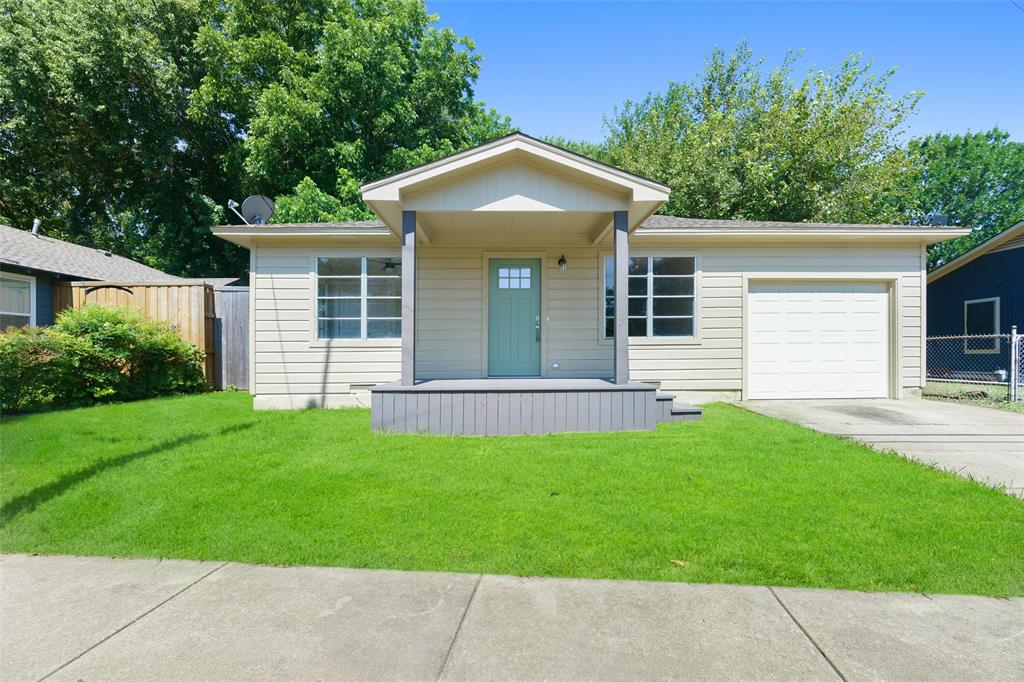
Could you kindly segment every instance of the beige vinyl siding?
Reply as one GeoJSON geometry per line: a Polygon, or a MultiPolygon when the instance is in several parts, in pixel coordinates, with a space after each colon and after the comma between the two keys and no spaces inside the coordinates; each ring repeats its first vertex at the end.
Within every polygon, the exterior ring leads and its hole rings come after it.
{"type": "Polygon", "coordinates": [[[631,379],[639,381],[660,382],[661,389],[674,393],[699,398],[701,393],[725,397],[739,397],[743,381],[743,335],[744,277],[756,279],[760,276],[783,279],[805,280],[809,278],[835,279],[892,278],[897,279],[897,336],[901,389],[915,389],[921,386],[922,276],[921,247],[917,245],[874,247],[844,246],[808,246],[752,247],[710,246],[687,250],[675,245],[656,246],[647,240],[630,246],[633,255],[697,255],[700,271],[698,302],[698,338],[693,342],[681,343],[663,342],[656,339],[631,339],[630,348],[631,379]]]}
{"type": "Polygon", "coordinates": [[[337,242],[325,242],[317,246],[285,247],[258,246],[254,249],[253,354],[255,407],[287,407],[367,405],[365,386],[397,380],[400,374],[400,343],[398,339],[357,341],[349,340],[319,341],[315,339],[313,262],[316,255],[364,255],[371,250],[373,254],[399,256],[400,250],[394,247],[339,247],[337,242]]]}
{"type": "Polygon", "coordinates": [[[417,289],[417,377],[422,378],[480,378],[485,376],[486,263],[489,258],[514,257],[543,259],[542,297],[543,337],[541,362],[543,376],[567,378],[588,377],[610,377],[612,373],[612,345],[599,340],[599,304],[600,292],[599,249],[567,243],[564,247],[530,249],[528,243],[520,249],[501,248],[493,250],[480,246],[460,248],[420,247],[417,289]],[[564,272],[558,268],[557,261],[563,254],[569,264],[564,272]],[[557,361],[559,369],[551,368],[557,361]]]}
{"type": "MultiPolygon", "coordinates": [[[[630,366],[633,380],[659,383],[662,389],[690,399],[740,397],[743,381],[743,338],[744,282],[762,276],[776,278],[897,279],[897,339],[901,389],[918,389],[921,384],[922,330],[922,261],[920,245],[881,246],[829,245],[750,247],[705,244],[691,249],[677,238],[633,238],[632,255],[691,255],[697,257],[697,336],[693,339],[630,339],[630,366]]],[[[417,310],[417,378],[477,378],[485,376],[486,315],[485,290],[486,258],[493,257],[543,258],[542,305],[544,320],[542,351],[543,377],[611,377],[614,345],[602,337],[602,260],[608,248],[582,245],[579,240],[545,239],[541,248],[531,248],[533,238],[492,246],[480,240],[457,246],[418,245],[417,310]],[[563,253],[569,263],[565,273],[556,263],[563,253]]],[[[378,240],[357,247],[353,240],[286,246],[258,246],[253,257],[253,372],[256,407],[285,407],[366,405],[366,386],[398,380],[400,373],[400,340],[326,341],[315,340],[313,258],[317,255],[401,255],[396,243],[378,240]]]]}

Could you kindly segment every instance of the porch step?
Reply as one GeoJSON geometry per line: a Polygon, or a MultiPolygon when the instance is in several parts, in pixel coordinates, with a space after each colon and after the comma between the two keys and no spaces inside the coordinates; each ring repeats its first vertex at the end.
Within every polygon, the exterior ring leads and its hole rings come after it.
{"type": "Polygon", "coordinates": [[[698,420],[702,417],[702,409],[698,407],[676,402],[671,394],[661,393],[656,393],[657,422],[689,421],[698,420]]]}

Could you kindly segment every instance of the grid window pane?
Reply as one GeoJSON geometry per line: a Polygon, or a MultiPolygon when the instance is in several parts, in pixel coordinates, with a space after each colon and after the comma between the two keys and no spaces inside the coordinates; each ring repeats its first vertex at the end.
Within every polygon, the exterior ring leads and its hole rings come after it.
{"type": "Polygon", "coordinates": [[[654,275],[685,275],[692,276],[695,271],[695,259],[692,257],[652,257],[654,275]]]}
{"type": "Polygon", "coordinates": [[[359,319],[349,320],[337,320],[321,319],[318,323],[318,334],[319,338],[330,339],[356,339],[360,338],[360,330],[361,324],[359,319]]]}
{"type": "Polygon", "coordinates": [[[317,317],[317,337],[325,339],[395,338],[401,336],[401,260],[393,257],[317,257],[317,317]]]}
{"type": "Polygon", "coordinates": [[[630,277],[628,281],[628,295],[632,296],[637,295],[646,295],[648,290],[648,277],[630,277]]]}
{"type": "Polygon", "coordinates": [[[319,276],[361,276],[361,258],[355,257],[318,257],[317,262],[317,271],[319,276]]]}
{"type": "Polygon", "coordinates": [[[694,279],[691,277],[655,277],[653,281],[653,293],[655,296],[664,295],[693,295],[694,291],[694,279]]]}
{"type": "Polygon", "coordinates": [[[367,338],[397,338],[401,337],[401,319],[369,319],[367,322],[367,338]]]}
{"type": "Polygon", "coordinates": [[[656,318],[653,319],[653,336],[693,336],[693,318],[656,318]]]}
{"type": "Polygon", "coordinates": [[[693,316],[693,298],[659,298],[655,297],[653,300],[653,315],[657,317],[660,316],[693,316]]]}
{"type": "Polygon", "coordinates": [[[366,274],[369,276],[389,276],[400,277],[402,269],[400,259],[396,258],[367,258],[367,263],[366,274]]]}
{"type": "Polygon", "coordinates": [[[318,300],[318,316],[326,318],[354,318],[358,320],[361,314],[361,300],[357,298],[352,298],[348,299],[322,299],[318,300]]]}
{"type": "Polygon", "coordinates": [[[379,296],[390,296],[401,297],[401,278],[387,278],[369,277],[367,280],[367,295],[372,297],[379,296]]]}
{"type": "Polygon", "coordinates": [[[322,297],[359,297],[361,294],[361,278],[338,278],[336,279],[320,279],[318,283],[318,295],[322,297]]]}
{"type": "Polygon", "coordinates": [[[401,299],[367,299],[367,317],[401,317],[401,299]]]}
{"type": "MultiPolygon", "coordinates": [[[[696,264],[696,258],[689,256],[630,257],[628,284],[628,327],[630,336],[694,336],[696,264]]],[[[613,338],[614,326],[613,322],[615,285],[614,278],[614,257],[606,256],[604,260],[604,285],[605,289],[604,332],[606,338],[613,338]]]]}

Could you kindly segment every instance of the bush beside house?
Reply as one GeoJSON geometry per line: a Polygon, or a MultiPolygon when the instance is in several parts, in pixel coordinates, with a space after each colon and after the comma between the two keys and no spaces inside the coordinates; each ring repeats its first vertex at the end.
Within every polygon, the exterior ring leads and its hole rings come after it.
{"type": "Polygon", "coordinates": [[[204,389],[203,352],[183,339],[167,324],[148,319],[130,309],[88,305],[80,309],[65,309],[52,327],[8,330],[0,335],[0,409],[5,413],[86,405],[100,402],[129,401],[169,394],[198,392],[204,389]]]}

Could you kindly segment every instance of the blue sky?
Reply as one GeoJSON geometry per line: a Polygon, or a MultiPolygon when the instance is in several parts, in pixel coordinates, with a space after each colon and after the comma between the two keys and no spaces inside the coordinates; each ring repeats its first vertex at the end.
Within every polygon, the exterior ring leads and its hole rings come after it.
{"type": "Polygon", "coordinates": [[[925,91],[918,113],[907,127],[909,135],[986,130],[998,124],[1016,140],[1024,140],[1024,0],[953,2],[521,2],[428,0],[428,9],[440,17],[439,23],[473,39],[484,60],[475,95],[511,117],[515,125],[529,134],[601,140],[603,116],[621,102],[663,89],[669,80],[689,80],[702,69],[704,58],[715,46],[730,50],[744,38],[769,67],[777,65],[789,48],[804,50],[797,72],[837,65],[850,53],[860,52],[880,69],[897,66],[893,92],[925,91]]]}

